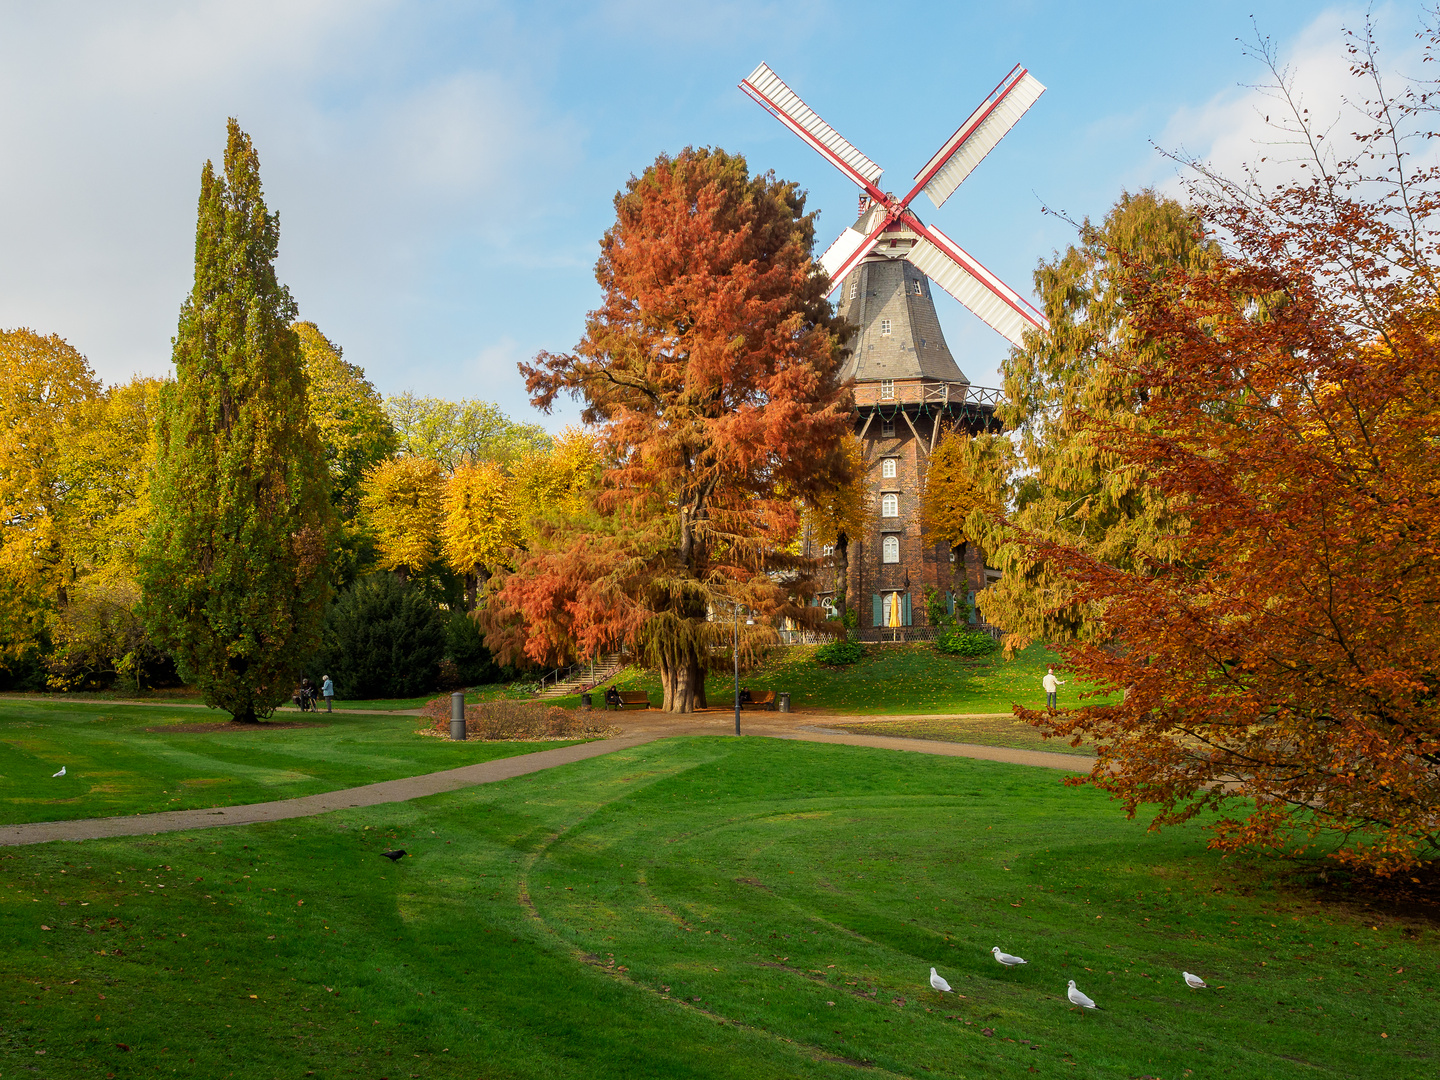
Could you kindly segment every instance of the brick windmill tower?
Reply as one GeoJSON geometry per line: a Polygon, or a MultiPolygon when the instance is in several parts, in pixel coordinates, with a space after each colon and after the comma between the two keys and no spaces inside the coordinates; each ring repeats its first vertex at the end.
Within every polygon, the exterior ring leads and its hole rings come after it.
{"type": "Polygon", "coordinates": [[[926,585],[937,589],[962,606],[988,583],[982,558],[970,548],[958,553],[924,534],[918,513],[929,459],[944,430],[998,431],[994,410],[1000,391],[971,386],[946,344],[932,300],[932,283],[942,288],[1012,343],[1019,344],[1026,330],[1045,328],[1044,316],[937,228],[923,224],[909,205],[922,190],[938,209],[1045,90],[1024,68],[1016,66],[915,176],[912,188],[901,199],[877,186],[883,170],[828,125],[763,63],[739,86],[861,188],[858,217],[820,258],[838,295],[837,310],[858,327],[843,376],[855,379],[856,431],[864,448],[873,515],[864,534],[850,543],[848,596],[858,609],[862,639],[897,640],[923,636],[921,602],[926,585]]]}

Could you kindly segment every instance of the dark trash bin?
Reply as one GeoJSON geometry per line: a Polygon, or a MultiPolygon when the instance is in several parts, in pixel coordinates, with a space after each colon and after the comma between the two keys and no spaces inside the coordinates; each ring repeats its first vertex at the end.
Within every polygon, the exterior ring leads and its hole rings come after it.
{"type": "Polygon", "coordinates": [[[461,690],[451,694],[451,705],[450,738],[455,741],[462,741],[467,739],[466,728],[464,694],[461,690]]]}
{"type": "Polygon", "coordinates": [[[778,695],[778,711],[786,713],[790,712],[790,692],[780,692],[778,695]]]}
{"type": "Polygon", "coordinates": [[[583,709],[588,711],[593,709],[592,693],[581,693],[581,702],[583,709]]]}

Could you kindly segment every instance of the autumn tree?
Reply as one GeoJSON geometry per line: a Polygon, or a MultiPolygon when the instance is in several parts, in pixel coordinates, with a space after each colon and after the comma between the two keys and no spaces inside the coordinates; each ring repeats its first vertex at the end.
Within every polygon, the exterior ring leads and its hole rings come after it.
{"type": "Polygon", "coordinates": [[[996,412],[1007,433],[954,441],[943,452],[948,465],[926,482],[938,493],[941,476],[952,510],[944,511],[931,496],[926,503],[952,544],[964,539],[978,542],[1002,577],[976,598],[987,621],[1005,629],[1007,651],[1035,641],[1090,637],[1097,631],[1092,612],[1074,599],[1067,580],[1018,538],[1044,537],[1093,549],[1097,558],[1115,566],[1133,566],[1166,542],[1177,527],[1163,499],[1154,497],[1145,474],[1116,456],[1095,434],[1105,424],[1143,424],[1147,387],[1136,380],[1133,370],[1115,363],[1116,352],[1145,349],[1132,316],[1136,282],[1158,279],[1171,271],[1213,267],[1219,251],[1194,210],[1150,190],[1124,194],[1099,225],[1081,222],[1078,243],[1036,269],[1035,286],[1050,324],[1048,334],[1033,333],[1003,361],[1005,397],[996,412]]]}
{"type": "Polygon", "coordinates": [[[1118,384],[1144,388],[1133,424],[1101,411],[1078,420],[1098,454],[1117,469],[1145,477],[1148,499],[1185,522],[1142,558],[1118,558],[1081,535],[1039,531],[1015,538],[1024,559],[1044,564],[1096,624],[1094,639],[1061,646],[1070,665],[1100,685],[1125,691],[1057,718],[1026,714],[1050,734],[1096,741],[1099,758],[1087,781],[1120,796],[1131,813],[1154,803],[1161,826],[1219,810],[1214,846],[1304,850],[1312,844],[1345,863],[1388,874],[1435,856],[1440,845],[1440,335],[1437,254],[1440,169],[1408,153],[1410,131],[1427,131],[1434,108],[1419,92],[1386,93],[1364,34],[1353,57],[1374,113],[1353,144],[1326,151],[1282,77],[1275,88],[1304,157],[1300,180],[1236,183],[1202,170],[1195,194],[1199,219],[1226,244],[1222,257],[1153,274],[1142,263],[1125,269],[1129,334],[1103,348],[1103,360],[1118,384]]]}
{"type": "Polygon", "coordinates": [[[381,461],[366,472],[362,482],[360,508],[375,537],[379,569],[393,571],[405,579],[424,572],[440,557],[440,534],[444,483],[439,465],[432,459],[406,455],[381,461]]]}
{"type": "Polygon", "coordinates": [[[574,354],[542,354],[522,368],[535,405],[547,411],[562,392],[580,398],[605,463],[594,511],[523,558],[497,595],[523,623],[525,652],[539,662],[573,650],[584,656],[627,644],[661,675],[666,711],[686,712],[704,704],[703,680],[715,645],[730,644],[727,621],[712,622],[710,612],[738,602],[772,618],[788,615],[805,626],[820,621],[820,612],[803,604],[808,582],[784,549],[799,525],[797,503],[852,479],[842,441],[850,426],[851,397],[837,379],[843,327],[823,298],[828,282],[811,257],[814,223],[796,186],[767,175],[751,177],[743,159],[720,150],[688,149],[673,157],[664,155],[615,197],[616,221],[603,238],[597,276],[603,295],[574,354]]]}
{"type": "Polygon", "coordinates": [[[473,612],[487,581],[494,569],[511,561],[520,540],[519,511],[514,497],[513,482],[495,462],[464,464],[446,481],[443,496],[443,515],[440,525],[441,544],[446,561],[464,580],[466,609],[473,612]]]}
{"type": "Polygon", "coordinates": [[[250,138],[230,119],[221,176],[207,160],[201,174],[193,290],[182,306],[172,355],[177,378],[163,398],[151,492],[152,517],[141,564],[147,623],[203,693],[206,703],[226,710],[239,722],[254,722],[290,696],[302,659],[314,650],[326,595],[326,537],[329,526],[328,478],[317,432],[308,414],[304,371],[292,297],[275,276],[279,219],[265,209],[258,160],[250,138]]]}
{"type": "MultiPolygon", "coordinates": [[[[941,438],[928,462],[920,509],[922,528],[928,535],[947,544],[953,552],[959,552],[959,566],[965,566],[964,553],[973,535],[986,533],[999,509],[992,494],[1003,485],[996,482],[994,457],[973,453],[971,435],[963,430],[949,430],[941,438]]],[[[991,447],[1009,449],[1008,444],[993,440],[986,440],[991,447]]],[[[1007,453],[1003,459],[1008,464],[1010,459],[1007,453]]]]}
{"type": "Polygon", "coordinates": [[[66,592],[75,579],[75,564],[67,545],[66,489],[59,465],[61,450],[76,431],[88,405],[99,397],[100,386],[85,358],[58,335],[43,336],[24,328],[0,332],[0,670],[8,669],[40,646],[47,620],[66,600],[66,592]]]}

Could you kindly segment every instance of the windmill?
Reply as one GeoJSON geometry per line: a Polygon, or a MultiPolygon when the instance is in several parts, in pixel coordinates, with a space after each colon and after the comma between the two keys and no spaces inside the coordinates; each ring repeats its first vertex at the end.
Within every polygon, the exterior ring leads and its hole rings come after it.
{"type": "Polygon", "coordinates": [[[908,193],[899,199],[877,186],[883,170],[831,127],[799,98],[764,62],[739,86],[861,188],[860,217],[822,254],[821,264],[838,287],[864,259],[877,253],[904,258],[1012,343],[1019,345],[1026,329],[1044,329],[1044,316],[937,227],[924,225],[910,207],[922,190],[939,209],[1046,89],[1018,64],[918,172],[908,193]]]}
{"type": "Polygon", "coordinates": [[[908,193],[899,198],[878,186],[883,170],[820,118],[763,62],[739,86],[860,187],[859,216],[820,258],[834,289],[842,290],[836,308],[857,330],[840,376],[854,381],[857,433],[865,450],[873,516],[863,537],[838,537],[836,547],[808,554],[835,558],[835,597],[859,601],[860,637],[867,640],[902,640],[934,633],[913,627],[914,593],[930,586],[946,594],[956,611],[997,576],[973,549],[949,547],[926,534],[918,512],[930,456],[945,428],[960,426],[973,432],[998,429],[993,410],[1000,392],[971,386],[946,346],[930,292],[932,280],[1013,344],[1020,344],[1026,331],[1046,328],[1042,314],[939,229],[922,223],[910,205],[922,190],[939,209],[1045,90],[1024,68],[1017,65],[918,172],[908,193]]]}

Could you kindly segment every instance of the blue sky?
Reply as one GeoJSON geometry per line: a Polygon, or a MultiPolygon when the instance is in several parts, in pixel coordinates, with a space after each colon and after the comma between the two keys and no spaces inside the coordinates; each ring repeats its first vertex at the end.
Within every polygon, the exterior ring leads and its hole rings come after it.
{"type": "MultiPolygon", "coordinates": [[[[408,3],[377,0],[249,0],[243,3],[0,3],[0,327],[26,326],[67,337],[108,381],[167,370],[178,308],[189,286],[199,167],[222,152],[226,116],[235,115],[257,143],[270,206],[282,216],[280,272],[301,307],[383,391],[492,399],[517,418],[534,419],[514,364],[541,349],[571,348],[599,294],[591,271],[617,188],[661,153],[691,144],[722,146],[809,188],[823,247],[853,216],[855,188],[735,87],[763,59],[837,129],[886,169],[885,186],[899,189],[1014,63],[1024,63],[1049,90],[941,211],[921,202],[920,211],[1026,296],[1036,262],[1070,240],[1069,227],[1040,207],[1100,216],[1126,187],[1175,186],[1175,170],[1151,146],[1182,147],[1234,169],[1255,150],[1261,69],[1240,47],[1258,30],[1274,39],[1308,100],[1338,109],[1345,68],[1339,28],[1361,24],[1364,7],[1294,2],[1122,3],[873,3],[823,2],[408,3]]],[[[946,297],[939,312],[953,352],[972,382],[993,385],[1006,343],[946,297]]],[[[1422,12],[1418,3],[1378,6],[1381,35],[1402,71],[1422,12]]],[[[556,428],[577,411],[564,406],[543,423],[556,428]]]]}

